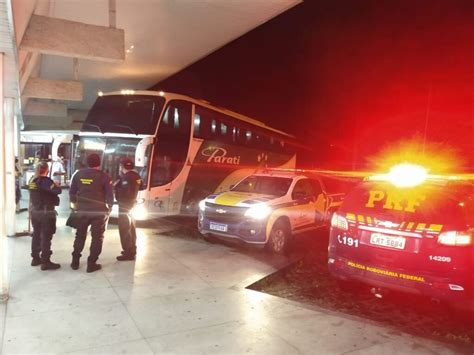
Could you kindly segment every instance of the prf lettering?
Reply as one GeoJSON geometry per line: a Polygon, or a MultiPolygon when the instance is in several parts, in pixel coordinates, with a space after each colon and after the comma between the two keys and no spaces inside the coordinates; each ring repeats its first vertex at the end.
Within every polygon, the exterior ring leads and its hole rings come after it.
{"type": "Polygon", "coordinates": [[[404,195],[397,193],[394,191],[370,190],[368,200],[365,206],[369,208],[379,207],[380,206],[385,209],[410,212],[415,212],[417,207],[420,206],[421,202],[425,199],[425,195],[414,194],[404,195]]]}

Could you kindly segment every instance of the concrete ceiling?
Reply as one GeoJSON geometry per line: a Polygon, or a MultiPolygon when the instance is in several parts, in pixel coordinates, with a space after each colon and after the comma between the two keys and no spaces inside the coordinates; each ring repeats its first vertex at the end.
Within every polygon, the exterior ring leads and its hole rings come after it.
{"type": "MultiPolygon", "coordinates": [[[[116,28],[125,30],[125,60],[120,63],[104,62],[86,59],[79,59],[77,80],[83,83],[83,100],[74,102],[56,100],[52,101],[66,103],[70,110],[88,110],[95,100],[98,91],[113,91],[125,88],[136,89],[144,89],[170,76],[272,18],[301,2],[300,0],[116,0],[116,28]]],[[[99,26],[109,27],[109,0],[12,0],[14,10],[28,7],[37,14],[99,26]]],[[[32,70],[31,78],[37,76],[43,79],[54,80],[74,80],[73,58],[47,54],[42,54],[37,70],[32,70]]],[[[22,16],[14,16],[17,29],[17,42],[20,43],[27,24],[25,18],[28,11],[22,16]]],[[[20,51],[20,68],[25,57],[24,51],[20,51]]],[[[35,119],[37,124],[41,126],[40,120],[35,119]]]]}

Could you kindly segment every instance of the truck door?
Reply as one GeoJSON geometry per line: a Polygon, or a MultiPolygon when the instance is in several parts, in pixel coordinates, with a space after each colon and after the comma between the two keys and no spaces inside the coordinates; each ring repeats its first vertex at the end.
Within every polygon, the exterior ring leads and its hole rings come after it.
{"type": "Polygon", "coordinates": [[[292,193],[292,198],[297,204],[297,208],[295,211],[294,222],[293,226],[296,229],[304,228],[311,225],[315,223],[315,218],[314,207],[316,200],[316,198],[313,187],[309,180],[305,178],[300,180],[296,183],[292,193]]]}
{"type": "Polygon", "coordinates": [[[324,224],[326,220],[326,214],[328,203],[328,199],[326,195],[323,191],[320,181],[316,179],[310,179],[311,184],[313,189],[315,198],[312,206],[313,210],[313,213],[315,217],[315,223],[319,226],[324,224]]]}

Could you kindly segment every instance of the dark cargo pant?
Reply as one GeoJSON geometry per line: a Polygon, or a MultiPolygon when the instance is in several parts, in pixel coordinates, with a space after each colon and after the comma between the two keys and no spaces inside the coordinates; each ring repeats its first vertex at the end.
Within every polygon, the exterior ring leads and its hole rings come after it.
{"type": "Polygon", "coordinates": [[[53,235],[56,231],[56,213],[54,208],[48,210],[44,209],[38,210],[32,208],[31,216],[33,229],[31,247],[31,256],[34,258],[40,258],[44,262],[49,260],[52,253],[51,248],[51,243],[53,235]]]}
{"type": "Polygon", "coordinates": [[[89,226],[91,231],[91,235],[90,254],[88,258],[88,264],[92,264],[96,262],[102,250],[105,229],[107,224],[108,218],[109,217],[107,213],[94,213],[94,214],[81,211],[78,211],[78,225],[74,242],[72,255],[79,258],[82,256],[82,252],[84,248],[89,226]]]}
{"type": "Polygon", "coordinates": [[[135,221],[131,214],[131,208],[124,207],[119,205],[119,209],[118,224],[119,231],[121,244],[123,250],[123,254],[127,256],[136,256],[136,232],[135,221]]]}

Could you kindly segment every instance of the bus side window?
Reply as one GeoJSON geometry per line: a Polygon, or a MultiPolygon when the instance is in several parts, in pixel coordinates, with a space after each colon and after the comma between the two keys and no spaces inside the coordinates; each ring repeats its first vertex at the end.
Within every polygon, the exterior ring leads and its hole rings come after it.
{"type": "Polygon", "coordinates": [[[159,127],[156,139],[152,163],[151,178],[151,186],[162,186],[172,181],[181,171],[186,161],[189,147],[191,126],[191,103],[179,100],[174,100],[169,103],[159,127]]]}
{"type": "Polygon", "coordinates": [[[209,114],[209,111],[204,109],[201,107],[196,105],[195,108],[195,117],[194,119],[195,125],[194,135],[196,138],[209,139],[213,136],[212,135],[211,118],[209,114]],[[199,120],[199,128],[200,129],[196,130],[196,121],[199,120]]]}
{"type": "Polygon", "coordinates": [[[250,143],[252,140],[252,131],[248,130],[246,130],[245,133],[245,137],[246,143],[250,143]]]}
{"type": "Polygon", "coordinates": [[[213,137],[214,135],[214,138],[217,134],[217,123],[215,119],[212,119],[211,122],[211,133],[213,137]]]}
{"type": "Polygon", "coordinates": [[[194,127],[193,136],[196,137],[200,137],[200,132],[201,118],[199,114],[197,113],[195,113],[194,118],[194,127]]]}

